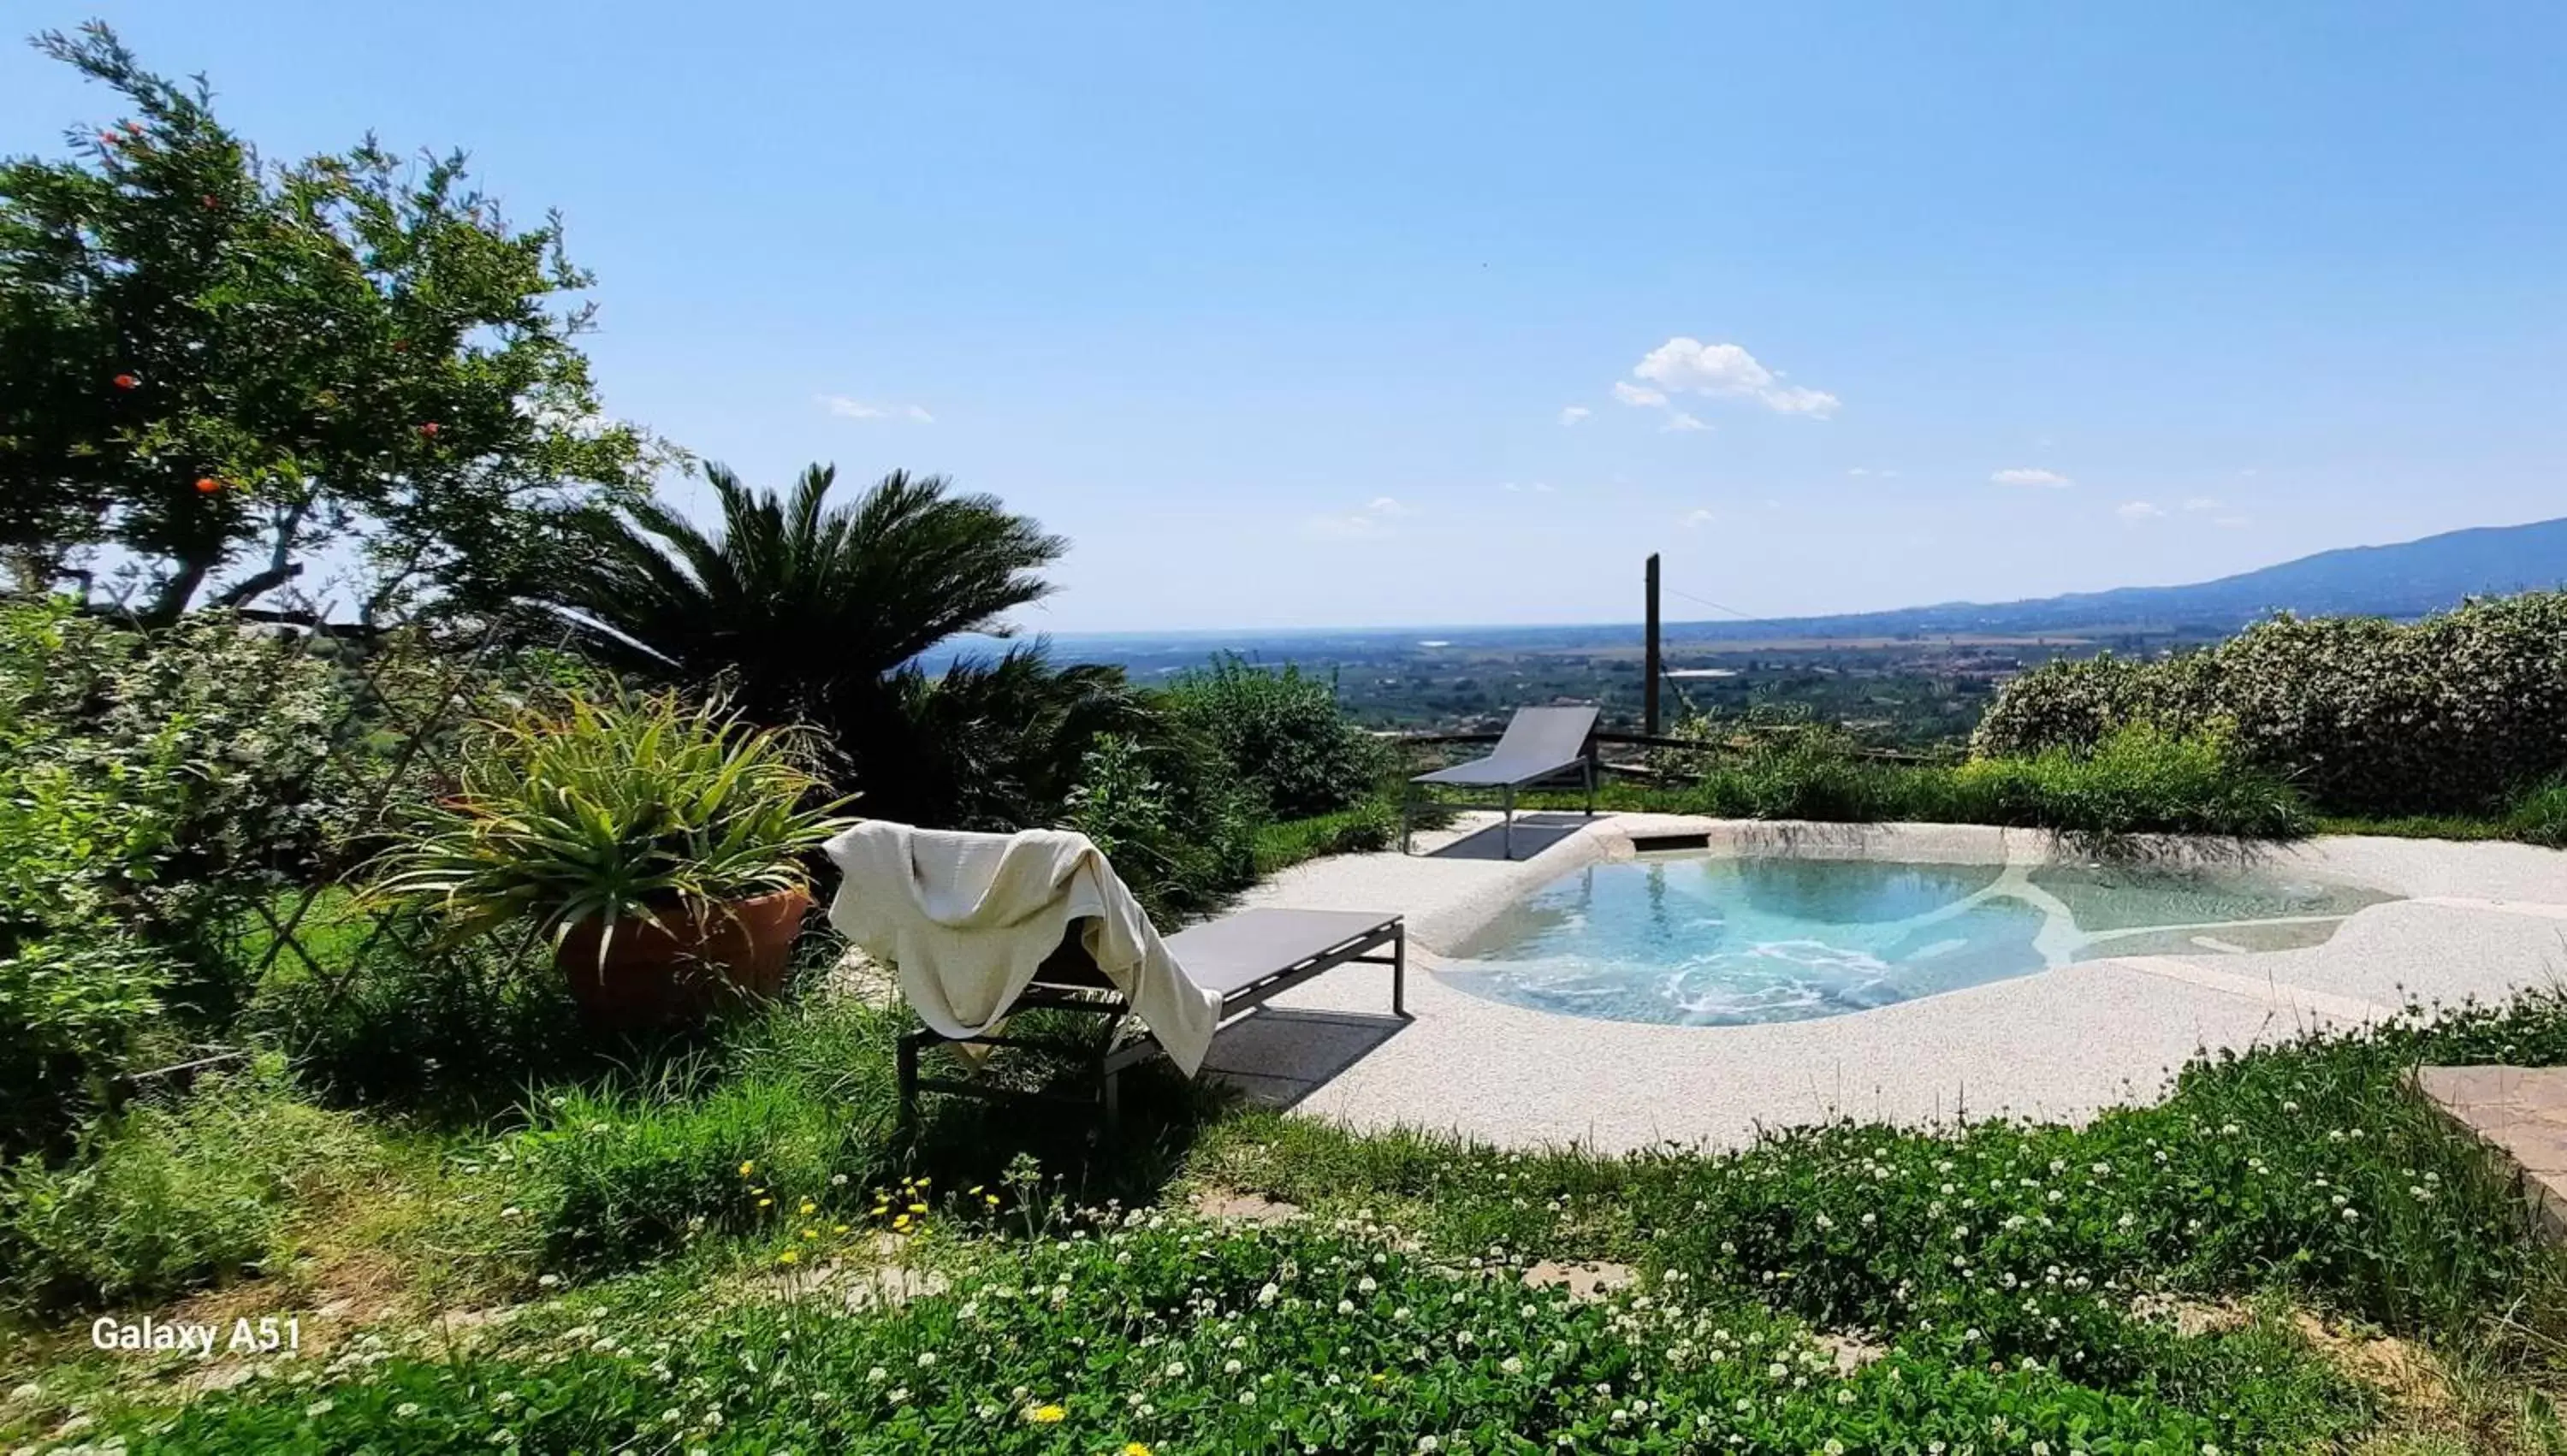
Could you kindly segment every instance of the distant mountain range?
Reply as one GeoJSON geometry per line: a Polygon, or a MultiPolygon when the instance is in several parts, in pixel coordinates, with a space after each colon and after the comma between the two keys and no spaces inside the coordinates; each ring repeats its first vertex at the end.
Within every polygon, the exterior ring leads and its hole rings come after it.
{"type": "Polygon", "coordinates": [[[2402,543],[2331,550],[2239,574],[2187,585],[2124,588],[1994,604],[1952,603],[1871,613],[1753,622],[1686,624],[1686,637],[1862,636],[1962,633],[2020,634],[2131,626],[2231,630],[2283,609],[2307,615],[2371,615],[2410,619],[2456,605],[2466,597],[2567,586],[2567,517],[2518,525],[2462,529],[2402,543]]]}
{"type": "MultiPolygon", "coordinates": [[[[2518,525],[2463,529],[2397,544],[2327,551],[2244,573],[2188,585],[2127,588],[2000,603],[1952,603],[1867,613],[1762,620],[1667,622],[1662,630],[1670,645],[1789,639],[1905,638],[1957,635],[2016,637],[2112,630],[2198,638],[2226,634],[2278,610],[2413,618],[2456,605],[2466,597],[2567,586],[2567,518],[2518,525]]],[[[1417,626],[1347,629],[1062,633],[1049,639],[1060,660],[1118,663],[1147,674],[1198,666],[1215,652],[1240,652],[1260,660],[1322,664],[1445,649],[1576,650],[1637,645],[1638,626],[1626,623],[1541,626],[1417,626]]],[[[950,640],[923,659],[932,668],[963,654],[988,653],[1004,644],[971,637],[950,640]]]]}

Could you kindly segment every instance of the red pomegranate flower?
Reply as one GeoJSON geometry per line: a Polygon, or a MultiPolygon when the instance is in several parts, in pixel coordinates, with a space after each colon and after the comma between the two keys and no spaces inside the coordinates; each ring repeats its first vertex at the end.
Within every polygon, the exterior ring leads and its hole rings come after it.
{"type": "Polygon", "coordinates": [[[424,437],[434,438],[438,433],[439,427],[437,423],[432,421],[424,423],[419,428],[420,433],[424,437]]]}
{"type": "Polygon", "coordinates": [[[219,492],[223,487],[219,480],[210,476],[205,476],[197,479],[193,484],[198,493],[209,495],[219,492]]]}
{"type": "Polygon", "coordinates": [[[140,382],[137,377],[130,373],[120,373],[114,377],[113,383],[117,389],[130,391],[138,387],[140,382]]]}

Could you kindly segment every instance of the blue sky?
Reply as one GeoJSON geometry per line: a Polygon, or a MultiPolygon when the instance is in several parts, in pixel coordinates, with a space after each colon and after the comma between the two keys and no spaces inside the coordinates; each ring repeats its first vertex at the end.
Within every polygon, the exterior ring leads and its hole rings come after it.
{"type": "MultiPolygon", "coordinates": [[[[484,182],[523,216],[559,207],[602,310],[591,346],[610,409],[762,481],[825,458],[861,480],[895,465],[948,472],[1073,537],[1056,598],[1024,619],[1040,630],[1630,620],[1644,553],[1663,551],[1669,586],[1763,616],[2198,579],[2325,548],[2567,513],[2567,108],[2558,104],[2567,10],[2554,4],[1687,5],[761,5],[443,3],[435,7],[21,0],[18,30],[106,17],[159,70],[208,72],[228,120],[275,154],[342,146],[370,128],[399,147],[466,146],[484,182]]],[[[18,47],[0,51],[0,150],[58,152],[63,127],[112,115],[111,99],[18,47]]]]}

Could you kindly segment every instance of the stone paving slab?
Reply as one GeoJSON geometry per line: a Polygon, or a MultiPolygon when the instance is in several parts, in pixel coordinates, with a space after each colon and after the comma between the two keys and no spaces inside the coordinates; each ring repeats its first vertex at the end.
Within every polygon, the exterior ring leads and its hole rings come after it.
{"type": "Polygon", "coordinates": [[[2522,1067],[2503,1065],[2422,1067],[2417,1074],[2418,1087],[2447,1115],[2504,1154],[2519,1170],[2526,1198],[2550,1238],[2567,1238],[2567,1067],[2522,1067]]]}

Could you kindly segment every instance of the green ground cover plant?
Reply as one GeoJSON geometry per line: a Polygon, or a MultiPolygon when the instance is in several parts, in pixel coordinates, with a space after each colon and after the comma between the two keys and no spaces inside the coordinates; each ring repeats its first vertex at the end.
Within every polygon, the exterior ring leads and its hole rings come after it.
{"type": "Polygon", "coordinates": [[[146,1304],[269,1267],[287,1252],[296,1206],[362,1174],[372,1157],[372,1140],[348,1119],[297,1098],[282,1058],[270,1056],[237,1070],[210,1072],[186,1096],[139,1103],[89,1128],[81,1158],[58,1167],[31,1156],[0,1174],[0,1304],[38,1314],[105,1304],[146,1304]]]}

